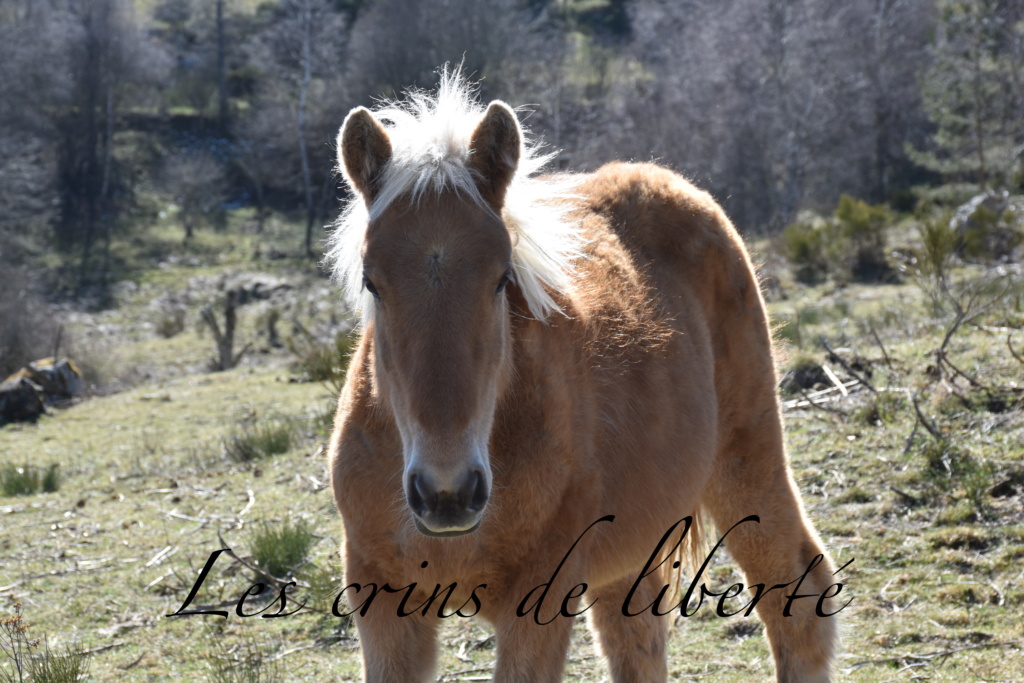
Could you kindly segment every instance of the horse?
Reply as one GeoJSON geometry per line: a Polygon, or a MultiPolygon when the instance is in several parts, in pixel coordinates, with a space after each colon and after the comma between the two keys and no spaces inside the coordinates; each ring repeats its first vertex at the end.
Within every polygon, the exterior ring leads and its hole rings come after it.
{"type": "Polygon", "coordinates": [[[610,163],[589,174],[538,175],[549,159],[505,102],[492,101],[485,108],[465,76],[445,71],[435,92],[413,91],[372,111],[358,106],[347,115],[338,135],[339,168],[353,195],[331,232],[327,257],[360,319],[360,337],[352,355],[328,450],[330,480],[343,525],[344,598],[355,620],[365,681],[429,681],[437,674],[437,629],[446,619],[479,616],[495,629],[494,681],[560,681],[575,617],[585,615],[614,681],[665,681],[672,587],[681,588],[682,555],[700,555],[704,519],[729,532],[724,544],[752,585],[779,681],[830,681],[837,639],[835,570],[804,511],[784,449],[771,330],[755,272],[742,240],[717,202],[675,173],[651,163],[610,163]]]}

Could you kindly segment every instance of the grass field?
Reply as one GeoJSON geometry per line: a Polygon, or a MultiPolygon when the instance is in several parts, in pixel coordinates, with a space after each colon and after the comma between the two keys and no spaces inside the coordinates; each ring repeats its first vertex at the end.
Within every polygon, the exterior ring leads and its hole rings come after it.
{"type": "MultiPolygon", "coordinates": [[[[327,484],[324,449],[334,400],[323,384],[302,381],[293,353],[268,345],[268,311],[280,311],[282,338],[344,326],[340,298],[324,280],[290,260],[252,262],[249,248],[236,248],[231,258],[215,257],[218,236],[185,259],[167,259],[115,290],[115,306],[98,313],[74,311],[67,325],[83,361],[113,387],[65,408],[53,408],[37,423],[0,427],[0,465],[60,468],[58,491],[0,498],[0,612],[12,614],[18,602],[30,636],[87,652],[88,681],[228,680],[358,680],[358,642],[350,621],[330,615],[331,589],[340,579],[340,525],[327,484]],[[238,346],[252,344],[239,367],[222,373],[205,370],[214,344],[196,323],[200,306],[218,302],[217,279],[257,271],[290,283],[282,295],[241,307],[238,346]],[[280,619],[238,618],[234,605],[271,560],[293,565],[305,611],[280,619]],[[165,617],[179,609],[208,557],[224,543],[238,556],[220,555],[191,607],[227,610],[229,617],[165,617]],[[295,541],[299,558],[268,558],[263,548],[282,546],[295,541]],[[183,311],[181,328],[168,335],[160,321],[177,306],[183,311]]],[[[993,303],[950,335],[940,363],[936,355],[956,318],[954,309],[935,305],[912,277],[897,285],[797,286],[771,258],[762,257],[777,277],[770,304],[780,340],[780,371],[822,372],[825,364],[834,376],[784,393],[788,445],[795,475],[810,515],[839,566],[850,561],[842,576],[851,605],[842,612],[843,650],[838,661],[839,680],[1024,681],[1024,366],[1012,353],[1024,355],[1024,282],[1020,270],[960,269],[953,283],[994,282],[978,300],[993,303]],[[836,353],[831,358],[821,345],[822,336],[836,353]],[[872,386],[850,382],[854,372],[872,386]]],[[[773,669],[761,628],[754,618],[719,619],[706,609],[677,623],[671,640],[671,678],[733,681],[766,680],[773,669]]],[[[440,667],[443,680],[487,680],[494,661],[493,638],[483,622],[459,619],[445,626],[440,667]]],[[[578,624],[567,667],[567,680],[596,681],[607,677],[583,624],[578,624]]],[[[717,559],[708,583],[721,587],[742,579],[730,561],[717,559]]],[[[246,599],[247,612],[277,599],[274,592],[246,599]]]]}

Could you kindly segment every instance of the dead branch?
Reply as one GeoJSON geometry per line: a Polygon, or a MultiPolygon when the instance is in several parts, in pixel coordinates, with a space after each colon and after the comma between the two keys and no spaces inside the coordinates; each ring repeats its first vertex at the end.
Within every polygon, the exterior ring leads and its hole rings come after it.
{"type": "Polygon", "coordinates": [[[1024,358],[1015,351],[1012,345],[1012,332],[1007,335],[1007,345],[1012,356],[1015,360],[1023,364],[1024,364],[1024,358]]]}
{"type": "Polygon", "coordinates": [[[863,377],[856,371],[843,359],[833,350],[823,335],[819,338],[820,342],[833,359],[838,363],[854,378],[873,393],[877,393],[877,391],[869,381],[863,377]]]}
{"type": "Polygon", "coordinates": [[[801,388],[800,393],[810,406],[819,410],[823,411],[846,418],[847,414],[843,411],[835,408],[831,408],[822,403],[816,402],[806,390],[802,389],[801,388]]]}
{"type": "Polygon", "coordinates": [[[920,422],[931,435],[939,441],[944,443],[946,440],[945,436],[932,425],[923,414],[920,408],[917,395],[915,393],[912,397],[912,401],[918,421],[920,422]]]}
{"type": "Polygon", "coordinates": [[[882,353],[885,363],[890,370],[895,372],[895,368],[893,366],[892,361],[873,325],[870,325],[869,330],[882,353]]]}

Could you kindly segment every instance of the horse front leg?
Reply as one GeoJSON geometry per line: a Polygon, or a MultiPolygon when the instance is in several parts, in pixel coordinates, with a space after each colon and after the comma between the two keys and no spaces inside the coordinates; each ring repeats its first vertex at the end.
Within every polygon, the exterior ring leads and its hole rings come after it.
{"type": "Polygon", "coordinates": [[[370,582],[379,581],[380,572],[354,561],[350,552],[349,567],[345,577],[348,584],[357,583],[364,588],[357,593],[347,595],[352,604],[349,609],[356,608],[353,619],[359,637],[363,668],[363,683],[426,683],[435,681],[437,661],[437,638],[438,620],[434,617],[415,613],[404,616],[399,615],[400,595],[370,589],[370,582]]]}
{"type": "Polygon", "coordinates": [[[637,613],[627,616],[622,613],[623,602],[633,586],[633,578],[631,577],[602,588],[598,601],[593,603],[587,613],[590,626],[597,639],[600,651],[607,661],[613,683],[660,683],[668,680],[666,649],[669,621],[667,617],[655,616],[653,609],[644,609],[658,598],[658,586],[654,576],[640,583],[630,596],[637,613]]]}
{"type": "Polygon", "coordinates": [[[529,617],[515,618],[513,610],[511,617],[495,623],[496,637],[496,662],[493,683],[556,683],[561,681],[572,630],[574,619],[560,616],[547,625],[538,625],[529,617]]]}
{"type": "MultiPolygon", "coordinates": [[[[580,597],[583,593],[582,564],[575,556],[554,576],[543,576],[542,572],[558,565],[558,560],[553,554],[543,559],[535,558],[530,567],[520,572],[508,591],[501,591],[502,598],[487,607],[482,615],[494,625],[496,640],[496,661],[493,683],[555,683],[561,681],[574,622],[574,615],[582,612],[580,597]]],[[[566,547],[558,543],[551,543],[551,548],[566,547]]]]}
{"type": "Polygon", "coordinates": [[[363,679],[364,683],[423,682],[434,681],[436,672],[436,638],[437,620],[416,615],[401,619],[394,613],[386,614],[381,610],[370,609],[365,616],[357,616],[354,620],[360,640],[363,668],[363,679]]]}

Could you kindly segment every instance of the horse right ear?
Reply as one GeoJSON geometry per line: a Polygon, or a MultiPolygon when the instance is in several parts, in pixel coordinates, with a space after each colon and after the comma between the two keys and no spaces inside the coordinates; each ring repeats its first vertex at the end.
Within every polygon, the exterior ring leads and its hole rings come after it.
{"type": "Polygon", "coordinates": [[[503,205],[506,191],[514,176],[521,156],[522,134],[514,111],[507,105],[500,101],[492,101],[488,107],[481,121],[472,135],[470,143],[470,154],[468,162],[476,177],[478,186],[485,200],[499,211],[503,205]]]}
{"type": "Polygon", "coordinates": [[[386,131],[366,107],[358,107],[349,113],[340,130],[337,142],[340,166],[350,187],[361,194],[368,205],[372,203],[379,189],[380,178],[385,166],[392,156],[392,148],[386,131]]]}

